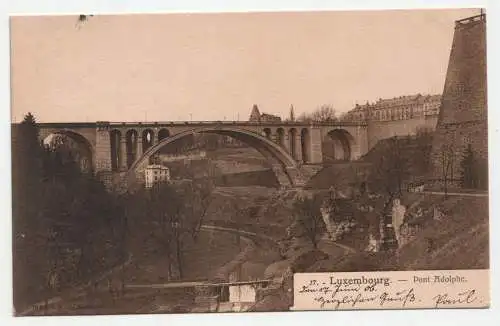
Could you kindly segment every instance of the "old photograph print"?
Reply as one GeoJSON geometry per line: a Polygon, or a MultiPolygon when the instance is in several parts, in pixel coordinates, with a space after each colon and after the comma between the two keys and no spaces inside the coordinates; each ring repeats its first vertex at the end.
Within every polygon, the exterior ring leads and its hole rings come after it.
{"type": "Polygon", "coordinates": [[[457,270],[489,270],[488,175],[486,56],[486,11],[482,9],[416,10],[392,11],[349,11],[248,13],[150,14],[14,16],[10,19],[11,52],[12,136],[13,307],[15,316],[287,311],[293,306],[294,273],[457,270]]]}

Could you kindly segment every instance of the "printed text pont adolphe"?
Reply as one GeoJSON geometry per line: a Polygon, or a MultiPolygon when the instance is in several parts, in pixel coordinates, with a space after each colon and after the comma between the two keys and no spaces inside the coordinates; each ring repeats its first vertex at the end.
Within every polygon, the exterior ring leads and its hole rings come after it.
{"type": "Polygon", "coordinates": [[[458,271],[370,272],[336,273],[299,273],[294,275],[294,303],[293,310],[330,310],[353,309],[400,309],[423,308],[485,308],[489,306],[489,270],[460,270],[458,271]]]}

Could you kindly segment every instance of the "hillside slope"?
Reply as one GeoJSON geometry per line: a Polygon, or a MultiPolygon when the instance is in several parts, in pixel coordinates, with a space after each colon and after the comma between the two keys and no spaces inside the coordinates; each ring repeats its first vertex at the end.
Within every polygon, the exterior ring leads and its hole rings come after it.
{"type": "Polygon", "coordinates": [[[487,197],[452,197],[438,205],[446,212],[446,216],[441,220],[429,220],[415,241],[409,243],[401,249],[399,266],[407,270],[436,269],[489,269],[489,232],[488,201],[487,197]]]}
{"type": "Polygon", "coordinates": [[[488,197],[451,197],[446,200],[440,195],[418,195],[412,194],[412,198],[407,198],[406,203],[418,202],[421,207],[428,208],[436,206],[446,214],[440,221],[432,218],[432,210],[428,210],[421,224],[422,229],[417,233],[414,239],[402,247],[399,252],[399,258],[394,252],[386,252],[374,253],[358,252],[346,257],[342,260],[318,262],[307,271],[314,272],[334,271],[341,272],[389,270],[430,270],[485,269],[489,268],[489,230],[488,197]]]}
{"type": "Polygon", "coordinates": [[[377,164],[383,156],[393,156],[397,155],[401,160],[407,164],[408,174],[414,176],[422,176],[427,174],[430,161],[430,156],[432,140],[432,134],[425,134],[417,136],[395,137],[381,140],[367,153],[358,160],[366,163],[377,164]]]}
{"type": "Polygon", "coordinates": [[[326,166],[310,179],[305,188],[316,189],[327,189],[332,186],[336,188],[344,188],[348,189],[364,180],[377,169],[377,164],[381,164],[383,158],[398,157],[404,164],[404,173],[406,176],[406,181],[423,178],[428,172],[432,139],[432,134],[428,133],[423,133],[417,136],[395,137],[381,140],[367,153],[358,160],[351,162],[339,162],[332,164],[326,166]]]}

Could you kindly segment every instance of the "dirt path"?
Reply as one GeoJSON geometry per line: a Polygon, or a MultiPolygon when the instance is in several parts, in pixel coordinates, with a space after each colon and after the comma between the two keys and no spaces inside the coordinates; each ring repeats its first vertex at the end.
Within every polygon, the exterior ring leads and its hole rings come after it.
{"type": "MultiPolygon", "coordinates": [[[[446,195],[451,196],[473,197],[487,197],[490,195],[487,193],[462,193],[448,192],[446,195]]],[[[444,192],[425,191],[424,190],[423,194],[442,195],[444,196],[445,194],[445,192],[444,192]]]]}

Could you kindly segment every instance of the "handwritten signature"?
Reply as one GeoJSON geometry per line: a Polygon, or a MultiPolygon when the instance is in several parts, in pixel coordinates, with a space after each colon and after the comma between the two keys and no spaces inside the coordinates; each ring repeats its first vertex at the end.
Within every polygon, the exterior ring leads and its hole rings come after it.
{"type": "Polygon", "coordinates": [[[437,308],[441,306],[453,305],[466,303],[467,304],[473,303],[477,300],[476,293],[476,289],[472,289],[459,293],[455,296],[452,296],[448,293],[439,294],[433,297],[434,303],[434,307],[437,308]]]}

